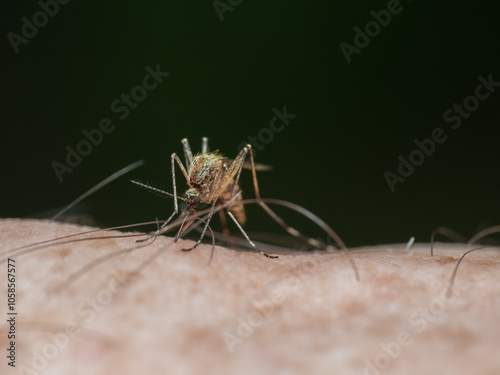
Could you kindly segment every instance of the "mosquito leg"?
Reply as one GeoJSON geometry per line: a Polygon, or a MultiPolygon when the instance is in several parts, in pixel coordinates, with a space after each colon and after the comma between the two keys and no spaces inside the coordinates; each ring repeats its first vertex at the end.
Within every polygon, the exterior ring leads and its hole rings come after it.
{"type": "Polygon", "coordinates": [[[229,210],[227,213],[231,218],[244,236],[249,243],[256,251],[265,256],[269,258],[278,258],[278,256],[269,255],[258,248],[255,244],[249,237],[234,216],[229,210]]]}
{"type": "Polygon", "coordinates": [[[149,236],[147,238],[143,239],[136,240],[136,242],[144,242],[152,238],[152,237],[156,237],[160,232],[171,220],[177,212],[175,210],[168,219],[154,232],[149,236]]]}
{"type": "MultiPolygon", "coordinates": [[[[212,261],[215,250],[215,235],[211,227],[209,225],[208,228],[210,231],[211,236],[212,240],[212,249],[208,263],[208,265],[210,265],[212,261]]],[[[197,219],[200,221],[206,224],[206,222],[204,219],[200,218],[197,219]]],[[[181,249],[184,251],[189,251],[193,249],[191,248],[189,249],[181,249]]]]}
{"type": "Polygon", "coordinates": [[[189,180],[189,176],[180,159],[176,154],[177,153],[173,153],[171,156],[171,163],[172,177],[173,185],[174,197],[174,201],[175,213],[178,213],[178,202],[177,193],[176,182],[175,167],[175,163],[176,161],[180,168],[186,179],[187,180],[189,180]]]}
{"type": "Polygon", "coordinates": [[[235,195],[237,188],[242,169],[245,161],[248,150],[251,150],[251,145],[249,144],[243,148],[237,156],[231,165],[228,174],[228,178],[234,178],[234,182],[233,187],[230,198],[230,202],[228,206],[226,211],[229,212],[232,204],[232,199],[235,195]]]}
{"type": "Polygon", "coordinates": [[[248,148],[250,155],[250,160],[253,179],[254,189],[257,201],[257,202],[268,214],[275,221],[290,234],[300,239],[309,244],[314,248],[325,249],[326,247],[323,243],[317,240],[307,236],[303,234],[294,228],[285,223],[267,204],[262,201],[260,194],[254,160],[251,145],[248,145],[244,148],[248,148]]]}
{"type": "MultiPolygon", "coordinates": [[[[158,231],[153,234],[157,235],[159,231],[165,227],[175,215],[179,213],[178,204],[177,189],[176,185],[175,164],[176,161],[187,181],[188,179],[188,174],[181,161],[177,154],[173,153],[171,156],[171,166],[173,186],[174,204],[174,211],[171,215],[163,224],[158,231]]],[[[189,146],[187,144],[187,150],[191,153],[189,146]]],[[[185,150],[186,152],[186,147],[185,150]]]]}
{"type": "MultiPolygon", "coordinates": [[[[247,155],[249,151],[251,152],[251,145],[249,144],[240,151],[240,152],[232,164],[230,170],[228,174],[230,176],[234,176],[234,183],[229,204],[226,211],[227,213],[235,223],[249,243],[255,250],[269,258],[277,258],[277,256],[272,256],[264,252],[257,247],[253,241],[251,241],[249,237],[243,229],[241,225],[230,211],[232,202],[237,188],[241,172],[247,155]]],[[[252,162],[252,170],[255,177],[255,167],[252,162]]],[[[251,160],[253,161],[253,156],[251,160]]],[[[260,196],[259,201],[260,203],[260,196]]]]}
{"type": "MultiPolygon", "coordinates": [[[[174,212],[170,216],[161,226],[158,230],[154,232],[147,238],[143,240],[139,240],[136,242],[144,242],[152,237],[157,236],[160,232],[172,219],[179,212],[178,205],[178,200],[176,184],[175,165],[176,161],[187,181],[188,177],[187,172],[178,156],[174,152],[171,156],[171,166],[173,186],[174,208],[174,212]]],[[[154,191],[157,191],[163,193],[165,192],[145,184],[143,184],[137,181],[131,181],[134,183],[154,191]]]]}
{"type": "Polygon", "coordinates": [[[208,139],[207,137],[203,137],[202,140],[202,146],[201,153],[204,154],[208,153],[209,151],[208,143],[208,139]]]}
{"type": "MultiPolygon", "coordinates": [[[[265,203],[261,201],[259,190],[256,177],[255,165],[253,159],[252,146],[248,143],[240,152],[232,164],[228,176],[234,176],[234,183],[231,195],[231,199],[236,191],[243,166],[248,152],[250,153],[251,164],[255,191],[258,204],[266,210],[274,220],[276,220],[281,225],[291,234],[299,237],[306,241],[310,240],[315,241],[304,235],[303,235],[293,228],[289,226],[274,213],[265,203]]],[[[233,215],[230,211],[232,200],[230,202],[226,211],[237,225],[240,230],[254,249],[268,257],[272,257],[255,247],[257,246],[251,241],[233,215]]],[[[318,240],[318,244],[321,244],[318,240]]]]}
{"type": "Polygon", "coordinates": [[[223,210],[219,210],[219,215],[221,223],[222,231],[222,232],[226,246],[230,248],[234,248],[234,242],[231,238],[229,229],[227,223],[226,216],[223,210]]]}
{"type": "Polygon", "coordinates": [[[193,158],[192,152],[188,141],[187,138],[185,138],[181,140],[181,142],[183,146],[184,153],[185,155],[186,167],[188,170],[190,165],[191,165],[193,158]]]}
{"type": "MultiPolygon", "coordinates": [[[[175,167],[175,163],[176,161],[187,180],[188,176],[186,171],[179,158],[176,154],[177,153],[173,153],[171,156],[171,168],[173,185],[174,205],[174,211],[171,215],[163,224],[160,229],[161,229],[167,225],[169,221],[173,218],[173,216],[179,212],[178,205],[178,201],[176,183],[175,167]]],[[[158,231],[154,233],[155,234],[159,233],[158,232],[158,231]]]]}
{"type": "Polygon", "coordinates": [[[283,220],[264,202],[260,201],[258,203],[270,217],[274,220],[283,228],[290,234],[306,242],[313,247],[319,249],[325,249],[327,245],[317,240],[307,236],[290,226],[283,220]]]}

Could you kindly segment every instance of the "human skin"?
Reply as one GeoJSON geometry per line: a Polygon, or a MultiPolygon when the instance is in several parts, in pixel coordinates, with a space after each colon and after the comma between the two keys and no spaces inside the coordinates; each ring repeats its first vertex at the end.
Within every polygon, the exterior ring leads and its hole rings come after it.
{"type": "MultiPolygon", "coordinates": [[[[18,247],[92,229],[87,227],[45,221],[0,219],[1,258],[14,258],[16,267],[16,369],[9,367],[4,354],[0,363],[2,374],[139,374],[226,374],[499,374],[500,314],[499,252],[493,248],[469,254],[458,271],[452,295],[446,295],[449,278],[464,248],[463,244],[436,244],[432,258],[429,244],[416,244],[408,254],[404,245],[381,246],[352,250],[352,256],[358,268],[360,280],[356,280],[349,261],[342,253],[296,252],[269,259],[255,252],[242,252],[217,246],[210,266],[211,245],[202,245],[187,253],[180,249],[192,246],[191,240],[174,243],[170,237],[160,236],[150,245],[107,259],[101,258],[116,251],[136,248],[137,237],[98,239],[56,245],[21,255],[6,252],[18,247]],[[97,259],[94,267],[72,277],[80,269],[97,259]]],[[[2,313],[0,341],[3,354],[9,346],[7,319],[7,262],[0,265],[0,303],[2,313]]],[[[91,237],[110,236],[111,232],[98,232],[91,237]]]]}

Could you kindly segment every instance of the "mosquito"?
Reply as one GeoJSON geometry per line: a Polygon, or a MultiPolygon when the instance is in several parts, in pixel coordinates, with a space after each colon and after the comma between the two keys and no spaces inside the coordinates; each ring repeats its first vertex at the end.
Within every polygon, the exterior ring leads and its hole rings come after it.
{"type": "Polygon", "coordinates": [[[254,250],[269,258],[277,258],[278,256],[268,254],[260,249],[256,245],[249,237],[243,228],[246,220],[241,191],[238,183],[243,168],[251,168],[256,202],[279,224],[289,233],[304,240],[317,248],[325,247],[320,242],[304,235],[288,225],[261,199],[257,178],[256,169],[264,169],[255,164],[252,151],[252,147],[249,143],[241,150],[234,160],[227,159],[219,151],[209,152],[208,138],[204,137],[202,141],[201,152],[193,157],[187,138],[181,140],[183,147],[186,165],[184,166],[175,151],[171,156],[171,165],[173,185],[173,194],[133,179],[131,182],[149,190],[174,197],[174,211],[158,230],[150,236],[156,236],[162,233],[162,229],[179,213],[178,198],[185,203],[185,207],[179,217],[181,225],[173,241],[177,241],[197,217],[197,208],[199,204],[210,204],[211,208],[200,237],[194,246],[184,250],[189,251],[195,248],[201,243],[212,218],[216,206],[226,206],[225,212],[232,220],[254,250]],[[179,196],[177,190],[175,163],[179,167],[187,182],[188,188],[185,193],[179,196]],[[250,166],[246,161],[248,156],[250,160],[250,166]]]}

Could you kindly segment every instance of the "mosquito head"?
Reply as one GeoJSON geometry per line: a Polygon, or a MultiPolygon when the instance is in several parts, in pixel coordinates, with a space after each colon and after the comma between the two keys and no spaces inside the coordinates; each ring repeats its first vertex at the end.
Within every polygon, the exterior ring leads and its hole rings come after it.
{"type": "Polygon", "coordinates": [[[201,196],[199,191],[195,188],[189,188],[182,196],[182,197],[186,204],[186,210],[191,211],[189,210],[194,210],[200,202],[201,200],[201,196]]]}

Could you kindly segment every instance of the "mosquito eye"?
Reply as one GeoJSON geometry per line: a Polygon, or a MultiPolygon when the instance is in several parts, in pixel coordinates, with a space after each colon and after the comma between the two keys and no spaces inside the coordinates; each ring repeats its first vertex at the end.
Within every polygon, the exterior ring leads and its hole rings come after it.
{"type": "Polygon", "coordinates": [[[200,196],[194,196],[193,198],[192,196],[192,201],[194,205],[199,204],[201,199],[200,200],[200,196]]]}

